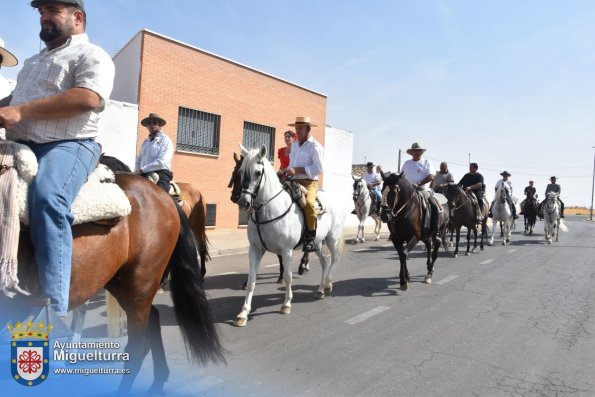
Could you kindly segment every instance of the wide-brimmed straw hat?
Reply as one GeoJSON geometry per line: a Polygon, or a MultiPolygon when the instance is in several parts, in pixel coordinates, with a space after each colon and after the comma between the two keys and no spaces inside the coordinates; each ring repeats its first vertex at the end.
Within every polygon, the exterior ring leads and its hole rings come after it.
{"type": "Polygon", "coordinates": [[[509,176],[510,178],[511,174],[507,171],[503,171],[503,172],[499,174],[502,176],[509,176]]]}
{"type": "Polygon", "coordinates": [[[311,123],[310,117],[300,117],[298,116],[293,124],[288,124],[288,126],[294,126],[292,127],[303,125],[307,125],[313,127],[318,126],[316,125],[311,123]]]}
{"type": "Polygon", "coordinates": [[[407,149],[407,154],[411,154],[412,150],[413,151],[421,150],[423,154],[427,149],[423,148],[419,143],[416,142],[412,144],[410,149],[407,149]]]}
{"type": "Polygon", "coordinates": [[[18,61],[16,57],[10,52],[4,48],[4,42],[0,37],[0,54],[2,57],[2,61],[0,65],[0,66],[5,67],[9,67],[14,66],[18,64],[18,61]]]}
{"type": "Polygon", "coordinates": [[[155,113],[150,113],[149,116],[148,116],[141,121],[141,125],[146,127],[147,125],[148,127],[148,122],[151,120],[156,120],[160,123],[159,124],[161,127],[165,125],[166,123],[166,121],[157,114],[155,113]]]}

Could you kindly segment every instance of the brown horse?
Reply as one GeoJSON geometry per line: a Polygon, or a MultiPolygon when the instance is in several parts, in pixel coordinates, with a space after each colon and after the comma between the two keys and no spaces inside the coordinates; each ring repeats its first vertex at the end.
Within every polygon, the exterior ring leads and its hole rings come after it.
{"type": "MultiPolygon", "coordinates": [[[[426,210],[422,204],[422,199],[413,186],[402,174],[393,174],[385,179],[384,186],[389,189],[387,196],[387,203],[389,207],[389,211],[383,214],[390,232],[390,238],[398,253],[400,262],[400,289],[404,291],[408,289],[410,278],[407,266],[407,255],[419,241],[423,241],[427,250],[427,274],[424,279],[424,283],[431,283],[435,263],[440,245],[435,243],[432,247],[431,231],[423,226],[426,210]]],[[[439,214],[438,226],[439,234],[442,239],[442,244],[446,245],[445,238],[449,217],[449,212],[446,203],[439,214]]]]}
{"type": "MultiPolygon", "coordinates": [[[[160,328],[159,314],[152,302],[167,268],[171,274],[171,293],[175,311],[190,357],[201,363],[223,361],[222,349],[201,282],[200,267],[196,253],[196,243],[185,215],[163,190],[141,177],[127,174],[117,174],[116,183],[123,189],[131,203],[132,212],[112,226],[85,224],[73,226],[73,249],[69,307],[71,310],[84,303],[104,287],[114,296],[127,315],[128,327],[128,343],[125,350],[131,355],[127,365],[132,374],[123,377],[118,390],[120,394],[128,394],[149,348],[152,352],[154,367],[154,379],[151,392],[163,393],[163,386],[169,375],[160,328]]],[[[30,259],[32,250],[27,233],[22,232],[19,250],[19,276],[21,284],[33,292],[40,290],[35,265],[30,259]]],[[[15,305],[8,303],[0,307],[14,309],[15,305]]]]}
{"type": "MultiPolygon", "coordinates": [[[[477,245],[477,217],[475,213],[474,205],[471,199],[463,190],[460,186],[453,184],[449,184],[445,194],[447,198],[449,206],[452,212],[453,216],[451,220],[452,229],[456,230],[456,245],[455,250],[452,256],[456,258],[458,254],[458,247],[460,239],[460,231],[462,226],[467,227],[467,249],[465,253],[466,256],[470,255],[470,242],[471,231],[473,231],[474,237],[474,244],[471,253],[476,253],[477,245]]],[[[489,204],[484,197],[481,227],[480,250],[484,251],[484,235],[487,235],[487,224],[489,204]]]]}
{"type": "MultiPolygon", "coordinates": [[[[201,275],[203,278],[206,273],[206,261],[210,259],[208,248],[208,239],[206,233],[206,212],[204,198],[199,190],[189,183],[180,182],[176,182],[180,190],[180,197],[183,202],[182,209],[189,220],[190,228],[194,233],[198,246],[198,253],[200,258],[201,270],[201,275]]],[[[117,173],[121,172],[128,173],[132,172],[128,166],[120,160],[114,157],[101,154],[100,163],[105,165],[113,171],[117,173]]]]}

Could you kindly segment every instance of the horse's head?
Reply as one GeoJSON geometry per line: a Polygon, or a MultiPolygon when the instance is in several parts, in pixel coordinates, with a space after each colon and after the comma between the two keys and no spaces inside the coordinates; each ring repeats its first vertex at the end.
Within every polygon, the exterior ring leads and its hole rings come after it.
{"type": "Polygon", "coordinates": [[[242,186],[242,182],[241,178],[240,169],[244,157],[241,155],[238,156],[234,151],[233,157],[235,162],[235,165],[229,182],[228,187],[232,189],[230,200],[236,205],[241,195],[242,186]]]}
{"type": "Polygon", "coordinates": [[[352,175],[353,181],[354,179],[352,197],[354,202],[368,190],[365,182],[364,182],[362,177],[356,178],[356,177],[352,175]]]}
{"type": "Polygon", "coordinates": [[[267,149],[264,144],[260,149],[248,150],[242,146],[242,153],[244,158],[240,167],[239,171],[241,178],[241,189],[240,196],[237,202],[238,205],[245,210],[248,211],[255,205],[255,201],[266,188],[267,184],[274,180],[278,183],[278,179],[270,163],[266,157],[267,149]],[[276,177],[271,179],[271,173],[276,177]]]}
{"type": "Polygon", "coordinates": [[[509,197],[510,193],[509,188],[507,184],[503,183],[499,188],[496,194],[501,204],[502,203],[503,204],[507,202],[507,198],[509,197]]]}
{"type": "Polygon", "coordinates": [[[385,178],[383,190],[388,189],[388,192],[382,194],[386,196],[386,203],[391,210],[393,210],[397,204],[400,193],[402,192],[409,195],[413,194],[413,186],[407,181],[402,172],[400,174],[392,173],[387,177],[385,178]]]}

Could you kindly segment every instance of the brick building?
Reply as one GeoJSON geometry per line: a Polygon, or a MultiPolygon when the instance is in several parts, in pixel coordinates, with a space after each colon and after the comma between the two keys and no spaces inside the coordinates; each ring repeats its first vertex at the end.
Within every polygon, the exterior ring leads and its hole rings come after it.
{"type": "Polygon", "coordinates": [[[136,152],[147,135],[146,129],[140,125],[140,120],[151,112],[156,112],[167,121],[164,131],[172,140],[176,148],[173,161],[174,180],[192,183],[198,187],[206,198],[209,224],[218,228],[234,228],[245,221],[239,213],[238,207],[229,200],[230,191],[227,187],[234,163],[233,152],[239,152],[238,142],[253,148],[266,143],[275,167],[280,167],[275,151],[283,145],[283,132],[291,128],[286,125],[294,121],[296,116],[309,116],[317,126],[312,129],[313,136],[324,145],[327,96],[282,79],[148,30],[142,30],[129,41],[114,57],[116,76],[112,99],[138,105],[138,119],[136,135],[136,152]]]}

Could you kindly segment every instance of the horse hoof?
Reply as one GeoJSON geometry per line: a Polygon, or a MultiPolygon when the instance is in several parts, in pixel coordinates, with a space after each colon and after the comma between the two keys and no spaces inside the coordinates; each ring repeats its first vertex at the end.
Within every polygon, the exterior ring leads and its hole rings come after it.
{"type": "Polygon", "coordinates": [[[298,269],[298,275],[303,275],[304,273],[304,268],[300,263],[300,265],[298,269]]]}
{"type": "Polygon", "coordinates": [[[484,251],[484,247],[481,247],[480,250],[483,251],[484,251]]]}
{"type": "Polygon", "coordinates": [[[328,296],[332,293],[332,287],[328,287],[324,289],[324,293],[327,297],[328,296]]]}
{"type": "Polygon", "coordinates": [[[280,313],[283,314],[290,314],[291,312],[291,306],[282,306],[281,310],[280,308],[280,313]]]}
{"type": "Polygon", "coordinates": [[[424,283],[429,284],[433,283],[432,282],[432,276],[428,275],[426,275],[424,279],[424,283]]]}
{"type": "Polygon", "coordinates": [[[407,291],[409,287],[408,288],[408,283],[404,283],[406,284],[401,284],[400,286],[400,290],[403,291],[407,291]]]}
{"type": "Polygon", "coordinates": [[[377,236],[375,239],[375,241],[379,241],[380,238],[377,236]]]}
{"type": "Polygon", "coordinates": [[[451,256],[454,258],[458,258],[458,254],[455,253],[451,256]]]}
{"type": "Polygon", "coordinates": [[[235,321],[233,323],[234,326],[238,327],[242,327],[246,326],[247,322],[247,318],[237,317],[235,321]]]}
{"type": "Polygon", "coordinates": [[[466,256],[470,256],[470,252],[466,252],[465,255],[466,256]]]}
{"type": "Polygon", "coordinates": [[[280,276],[277,281],[277,284],[282,284],[283,280],[282,276],[281,278],[280,276]]]}
{"type": "Polygon", "coordinates": [[[352,240],[352,244],[355,245],[359,242],[358,241],[356,238],[353,242],[352,240]]]}
{"type": "Polygon", "coordinates": [[[316,291],[314,294],[314,298],[317,299],[324,299],[325,297],[325,293],[322,291],[316,291]]]}

